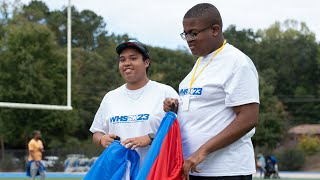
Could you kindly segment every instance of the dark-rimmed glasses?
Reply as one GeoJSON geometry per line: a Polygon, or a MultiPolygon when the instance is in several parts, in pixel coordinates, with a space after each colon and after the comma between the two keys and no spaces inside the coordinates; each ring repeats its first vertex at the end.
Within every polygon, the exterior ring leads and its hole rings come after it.
{"type": "Polygon", "coordinates": [[[187,39],[191,40],[195,40],[197,35],[201,32],[202,32],[212,27],[212,25],[210,25],[210,26],[196,32],[192,32],[188,33],[184,32],[180,34],[180,35],[183,40],[187,40],[187,39]]]}

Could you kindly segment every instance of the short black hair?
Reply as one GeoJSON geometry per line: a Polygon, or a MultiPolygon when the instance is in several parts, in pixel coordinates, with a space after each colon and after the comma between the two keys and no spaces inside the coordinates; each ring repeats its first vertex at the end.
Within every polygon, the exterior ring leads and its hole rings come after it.
{"type": "Polygon", "coordinates": [[[33,137],[38,134],[42,132],[39,130],[34,130],[32,134],[33,134],[33,137]]]}
{"type": "Polygon", "coordinates": [[[206,17],[210,18],[208,19],[212,25],[216,24],[219,25],[221,29],[223,25],[221,16],[218,9],[213,5],[209,3],[201,3],[194,6],[185,13],[184,19],[189,18],[197,18],[202,17],[206,17]]]}

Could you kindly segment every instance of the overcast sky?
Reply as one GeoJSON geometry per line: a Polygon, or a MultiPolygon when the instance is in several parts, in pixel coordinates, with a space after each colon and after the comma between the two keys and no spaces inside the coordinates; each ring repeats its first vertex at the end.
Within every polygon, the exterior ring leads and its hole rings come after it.
{"type": "MultiPolygon", "coordinates": [[[[107,30],[116,34],[122,34],[126,33],[135,38],[149,45],[169,48],[174,49],[178,47],[186,46],[186,43],[180,38],[179,34],[183,31],[182,24],[182,19],[186,11],[198,3],[206,2],[214,4],[219,10],[221,14],[225,28],[232,24],[236,26],[238,30],[245,28],[250,28],[255,30],[260,29],[265,29],[275,22],[278,21],[282,22],[287,19],[293,19],[301,22],[305,22],[311,31],[315,33],[318,41],[320,41],[320,0],[213,0],[209,1],[189,0],[122,0],[71,0],[71,4],[75,6],[78,10],[88,9],[103,17],[107,25],[107,30]]],[[[60,9],[68,4],[68,0],[42,0],[48,5],[51,10],[56,9],[60,9]]],[[[30,0],[22,0],[20,1],[27,4],[30,0]]]]}

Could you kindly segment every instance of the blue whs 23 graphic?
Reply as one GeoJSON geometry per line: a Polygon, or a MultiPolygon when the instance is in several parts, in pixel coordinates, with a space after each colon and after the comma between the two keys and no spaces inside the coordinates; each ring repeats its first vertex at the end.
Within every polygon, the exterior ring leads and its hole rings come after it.
{"type": "Polygon", "coordinates": [[[119,116],[114,116],[110,118],[110,123],[131,123],[139,121],[144,121],[149,120],[149,118],[150,114],[139,114],[135,115],[131,115],[119,116]]]}
{"type": "MultiPolygon", "coordinates": [[[[204,88],[191,88],[190,95],[195,95],[199,96],[202,95],[202,89],[204,88]]],[[[189,89],[181,89],[179,93],[180,96],[186,95],[187,94],[189,89]]]]}

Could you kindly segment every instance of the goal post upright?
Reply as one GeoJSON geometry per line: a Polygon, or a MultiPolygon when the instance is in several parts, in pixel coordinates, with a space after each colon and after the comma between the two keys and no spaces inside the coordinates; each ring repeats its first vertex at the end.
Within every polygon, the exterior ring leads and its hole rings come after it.
{"type": "Polygon", "coordinates": [[[7,108],[11,108],[30,109],[35,109],[54,110],[72,110],[71,95],[71,70],[72,72],[71,65],[72,58],[71,55],[71,24],[71,0],[68,0],[67,13],[67,105],[60,105],[40,104],[27,103],[7,102],[0,102],[0,108],[2,107],[7,108]]]}
{"type": "Polygon", "coordinates": [[[72,59],[71,54],[72,54],[71,51],[72,51],[71,46],[71,24],[71,0],[68,0],[67,21],[67,56],[67,107],[70,107],[72,110],[71,101],[71,57],[72,59]]]}

